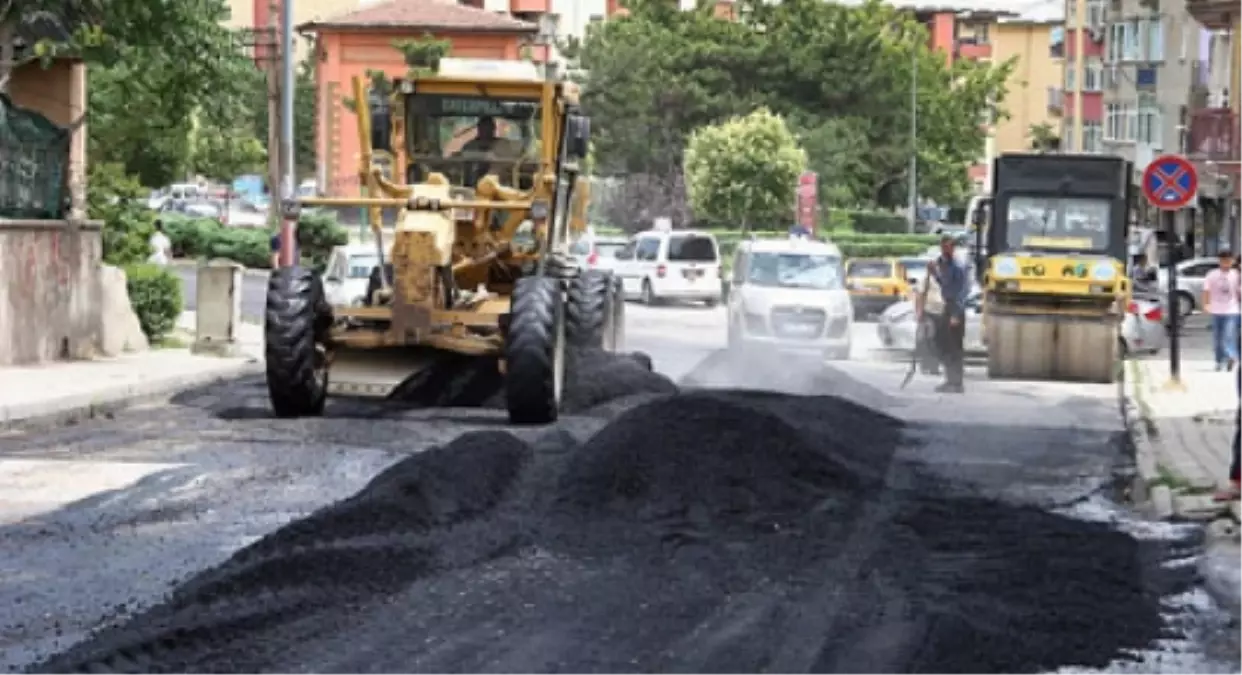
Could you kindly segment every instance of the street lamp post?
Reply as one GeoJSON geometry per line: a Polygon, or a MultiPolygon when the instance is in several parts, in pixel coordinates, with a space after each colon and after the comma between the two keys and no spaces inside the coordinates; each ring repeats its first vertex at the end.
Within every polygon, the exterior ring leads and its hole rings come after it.
{"type": "Polygon", "coordinates": [[[918,47],[916,42],[912,48],[911,93],[911,114],[910,133],[911,143],[909,163],[908,196],[909,215],[908,220],[908,232],[914,234],[916,227],[918,194],[917,181],[917,139],[918,119],[917,104],[918,88],[917,84],[918,66],[918,47]]]}

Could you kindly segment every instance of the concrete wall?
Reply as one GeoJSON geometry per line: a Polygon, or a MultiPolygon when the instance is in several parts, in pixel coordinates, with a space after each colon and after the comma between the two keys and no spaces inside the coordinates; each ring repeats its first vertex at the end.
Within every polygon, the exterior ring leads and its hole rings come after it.
{"type": "Polygon", "coordinates": [[[100,293],[98,276],[101,259],[101,231],[98,225],[45,220],[25,221],[0,219],[0,365],[29,364],[61,358],[89,358],[95,355],[100,334],[100,293]]]}

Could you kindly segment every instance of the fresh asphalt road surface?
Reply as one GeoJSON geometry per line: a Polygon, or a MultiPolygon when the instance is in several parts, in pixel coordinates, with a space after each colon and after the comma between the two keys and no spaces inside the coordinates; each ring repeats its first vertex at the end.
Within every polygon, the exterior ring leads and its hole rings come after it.
{"type": "MultiPolygon", "coordinates": [[[[452,439],[467,430],[497,427],[495,412],[468,410],[418,410],[380,416],[356,411],[316,419],[276,420],[267,415],[263,382],[254,377],[179,396],[170,403],[150,405],[104,419],[49,431],[15,432],[0,439],[0,540],[5,552],[0,563],[0,668],[19,668],[83,638],[90,630],[154,604],[175,584],[294,519],[357,491],[376,473],[404,457],[452,439]]],[[[1070,510],[1083,519],[1121,518],[1100,501],[1111,489],[1117,454],[1114,444],[1122,430],[1115,386],[988,381],[976,366],[969,369],[965,396],[934,394],[935,381],[921,376],[901,391],[905,361],[880,351],[873,323],[855,325],[854,359],[822,373],[812,361],[766,355],[759,366],[724,352],[725,312],[697,307],[647,307],[627,305],[627,349],[648,352],[658,372],[696,386],[757,388],[796,393],[836,393],[913,423],[928,423],[912,453],[934,475],[971,484],[986,495],[1049,509],[1070,510]]],[[[604,419],[570,416],[558,423],[570,435],[584,439],[607,423],[604,419]]],[[[263,280],[247,277],[242,309],[261,312],[263,280]]]]}

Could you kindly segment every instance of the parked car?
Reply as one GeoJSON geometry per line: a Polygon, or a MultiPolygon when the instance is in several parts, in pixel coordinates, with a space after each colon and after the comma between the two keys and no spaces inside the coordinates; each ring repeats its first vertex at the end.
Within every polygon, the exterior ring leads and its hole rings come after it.
{"type": "Polygon", "coordinates": [[[781,351],[809,353],[825,361],[848,359],[851,353],[853,310],[849,293],[845,287],[841,251],[830,243],[791,238],[747,241],[740,243],[734,257],[728,305],[728,344],[731,349],[742,349],[754,346],[781,351]]]}
{"type": "Polygon", "coordinates": [[[223,212],[223,206],[215,201],[201,200],[191,200],[169,199],[159,209],[160,213],[174,213],[183,215],[193,218],[207,218],[220,219],[223,212]]]}
{"type": "Polygon", "coordinates": [[[261,228],[266,227],[268,216],[266,209],[261,209],[247,201],[240,199],[228,201],[226,209],[222,210],[220,220],[222,224],[233,227],[246,227],[261,228]]]}
{"type": "MultiPolygon", "coordinates": [[[[1136,295],[1131,302],[1122,323],[1121,336],[1123,350],[1128,354],[1160,352],[1167,343],[1167,333],[1165,329],[1163,311],[1158,298],[1144,295],[1136,295]]],[[[877,331],[881,344],[888,349],[910,351],[916,348],[916,322],[913,302],[903,301],[888,308],[881,315],[877,324],[877,331]]],[[[967,305],[967,318],[964,345],[967,354],[980,355],[987,352],[982,337],[981,293],[976,289],[971,295],[967,305]]]]}
{"type": "Polygon", "coordinates": [[[856,258],[848,261],[845,266],[846,284],[854,307],[854,319],[859,320],[870,315],[882,312],[891,305],[908,297],[911,287],[900,260],[895,258],[856,258]]]}
{"type": "Polygon", "coordinates": [[[617,254],[626,247],[627,241],[624,237],[596,236],[588,234],[577,241],[570,247],[570,251],[578,260],[580,270],[597,269],[615,271],[617,260],[617,254]]]}
{"type": "Polygon", "coordinates": [[[324,278],[324,288],[327,299],[332,306],[360,306],[365,303],[368,284],[373,270],[378,264],[378,255],[373,243],[338,246],[334,248],[325,267],[324,278]]]}
{"type": "Polygon", "coordinates": [[[638,298],[646,304],[656,304],[665,300],[682,300],[701,301],[709,307],[715,307],[722,300],[721,265],[717,240],[711,232],[692,230],[649,230],[636,235],[617,253],[613,271],[621,278],[626,298],[638,298]]]}
{"type": "MultiPolygon", "coordinates": [[[[1187,260],[1177,263],[1178,290],[1178,308],[1179,316],[1185,317],[1202,308],[1200,306],[1205,278],[1208,273],[1219,266],[1219,260],[1214,257],[1202,257],[1187,260]]],[[[1168,283],[1168,268],[1160,268],[1157,273],[1158,288],[1167,295],[1168,283]]]]}

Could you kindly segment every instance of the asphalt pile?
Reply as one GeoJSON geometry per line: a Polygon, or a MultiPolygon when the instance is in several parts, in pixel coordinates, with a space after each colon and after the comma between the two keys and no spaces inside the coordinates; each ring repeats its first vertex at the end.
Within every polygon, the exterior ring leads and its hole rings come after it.
{"type": "MultiPolygon", "coordinates": [[[[474,432],[393,465],[354,496],[280,529],[175,589],[163,604],[33,667],[42,672],[1035,672],[1066,666],[1100,667],[1171,634],[1161,617],[1161,598],[1193,583],[1160,565],[1169,554],[1160,541],[1138,540],[1111,527],[952,491],[920,466],[901,421],[842,399],[728,391],[671,392],[629,409],[581,444],[555,428],[532,444],[501,430],[474,432]]],[[[632,394],[605,373],[659,387],[639,362],[609,364],[599,356],[590,387],[578,388],[579,406],[598,406],[604,398],[632,394]]]]}

